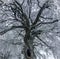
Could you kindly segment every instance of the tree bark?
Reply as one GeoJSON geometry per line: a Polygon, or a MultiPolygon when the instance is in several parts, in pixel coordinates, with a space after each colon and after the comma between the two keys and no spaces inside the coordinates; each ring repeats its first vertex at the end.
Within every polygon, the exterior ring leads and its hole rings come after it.
{"type": "Polygon", "coordinates": [[[26,29],[26,33],[24,39],[25,46],[24,47],[24,54],[25,58],[23,59],[35,59],[34,56],[34,49],[33,44],[33,40],[30,34],[30,30],[28,29],[26,29]]]}

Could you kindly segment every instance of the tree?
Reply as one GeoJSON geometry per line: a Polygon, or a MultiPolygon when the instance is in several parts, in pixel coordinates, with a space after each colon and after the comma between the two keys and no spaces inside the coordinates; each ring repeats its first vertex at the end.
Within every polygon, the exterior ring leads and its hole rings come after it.
{"type": "MultiPolygon", "coordinates": [[[[52,11],[52,13],[54,12],[50,9],[52,8],[51,1],[50,0],[42,1],[42,3],[39,2],[41,1],[37,0],[33,1],[34,0],[24,0],[20,3],[19,1],[15,0],[12,2],[14,3],[7,4],[9,5],[5,4],[3,4],[9,8],[11,9],[6,10],[4,11],[12,12],[9,14],[12,14],[12,19],[4,19],[0,20],[0,23],[4,23],[8,21],[12,21],[11,20],[13,21],[13,25],[6,27],[2,30],[0,31],[0,35],[2,35],[8,32],[9,31],[17,29],[20,31],[19,33],[20,34],[18,35],[23,37],[24,44],[23,53],[26,59],[35,59],[36,57],[35,50],[34,52],[35,46],[42,45],[40,46],[45,46],[50,49],[52,49],[52,48],[49,44],[48,45],[46,41],[45,43],[45,40],[40,38],[40,35],[43,33],[49,32],[54,30],[52,29],[55,29],[55,26],[54,26],[58,21],[58,19],[53,19],[55,18],[50,15],[52,14],[48,14],[48,18],[47,16],[45,17],[46,14],[45,13],[46,11],[50,12],[48,11],[52,11]],[[33,9],[34,11],[33,6],[36,5],[37,10],[34,12],[33,9]],[[42,29],[40,28],[45,26],[43,25],[47,26],[47,29],[46,28],[42,28],[42,29]],[[34,14],[34,13],[36,13],[35,17],[34,14]],[[24,32],[23,35],[21,32],[24,32]],[[48,28],[49,25],[51,27],[48,28]],[[19,25],[16,24],[17,22],[18,24],[19,25]],[[41,6],[39,5],[41,4],[41,6]],[[15,21],[15,25],[14,23],[15,21]],[[49,21],[46,21],[47,20],[49,21]],[[37,42],[38,41],[40,42],[37,42]]],[[[10,42],[11,44],[15,45],[19,45],[22,43],[20,42],[10,42]]],[[[5,13],[7,17],[8,15],[9,17],[9,15],[5,13]]],[[[4,17],[4,14],[3,15],[4,17]]]]}

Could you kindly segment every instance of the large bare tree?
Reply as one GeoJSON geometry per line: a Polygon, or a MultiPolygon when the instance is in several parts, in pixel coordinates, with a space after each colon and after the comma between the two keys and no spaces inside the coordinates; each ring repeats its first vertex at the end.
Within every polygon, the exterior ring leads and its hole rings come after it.
{"type": "MultiPolygon", "coordinates": [[[[46,33],[52,31],[53,31],[53,28],[54,30],[56,26],[55,25],[58,21],[58,19],[54,19],[54,18],[53,16],[52,18],[53,11],[51,9],[52,9],[52,4],[51,0],[42,0],[42,4],[40,0],[34,0],[36,1],[32,0],[23,0],[21,1],[17,0],[13,0],[15,1],[11,1],[13,2],[9,4],[3,4],[9,8],[11,9],[5,10],[6,11],[13,12],[11,13],[13,18],[11,19],[12,18],[8,19],[2,19],[1,18],[0,23],[4,23],[8,21],[13,21],[13,25],[9,27],[5,27],[4,29],[0,31],[0,35],[2,35],[8,32],[9,31],[17,29],[19,29],[19,36],[22,36],[24,38],[22,39],[24,42],[24,46],[23,50],[22,50],[25,57],[25,59],[36,59],[36,55],[34,50],[35,48],[35,46],[41,45],[41,46],[45,45],[48,49],[52,49],[52,47],[48,44],[47,43],[45,40],[40,38],[40,35],[42,35],[42,33],[46,33]],[[51,13],[52,13],[51,15],[49,12],[50,11],[52,11],[51,13]],[[23,34],[20,32],[25,32],[23,34]],[[46,29],[47,26],[49,28],[47,29],[46,29]],[[16,24],[17,22],[18,24],[19,25],[16,24]],[[14,23],[15,21],[15,25],[14,23]],[[45,25],[46,27],[44,27],[45,25]],[[42,28],[43,26],[44,28],[42,28]],[[40,42],[37,42],[38,41],[40,42]]],[[[11,44],[17,45],[21,45],[21,42],[12,42],[11,44]]],[[[4,17],[4,14],[6,14],[7,18],[9,15],[8,14],[4,13],[2,17],[4,17]]],[[[1,3],[5,3],[3,2],[1,1],[1,3]]]]}

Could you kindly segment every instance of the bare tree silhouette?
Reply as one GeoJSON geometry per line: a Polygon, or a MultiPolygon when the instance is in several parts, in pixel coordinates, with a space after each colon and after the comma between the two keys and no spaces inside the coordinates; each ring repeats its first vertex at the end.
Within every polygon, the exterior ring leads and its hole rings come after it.
{"type": "MultiPolygon", "coordinates": [[[[14,25],[9,28],[5,29],[1,31],[0,30],[0,35],[2,35],[8,32],[9,31],[13,30],[17,28],[24,29],[22,30],[26,33],[21,34],[21,33],[18,34],[24,38],[23,41],[24,39],[24,43],[25,45],[23,51],[24,49],[24,54],[26,59],[35,59],[34,46],[36,45],[33,45],[35,38],[36,38],[50,49],[51,49],[51,45],[50,47],[44,40],[39,37],[39,34],[40,36],[42,32],[43,34],[44,30],[43,29],[42,31],[39,27],[43,25],[47,25],[50,24],[50,25],[55,23],[59,21],[57,20],[59,19],[53,20],[54,19],[50,17],[46,17],[42,16],[42,12],[43,13],[45,9],[50,9],[51,5],[49,4],[50,2],[50,0],[45,1],[41,7],[40,5],[40,1],[38,0],[36,0],[37,4],[39,8],[39,10],[36,16],[35,15],[35,19],[32,19],[31,15],[32,11],[31,13],[32,9],[32,4],[33,4],[32,0],[27,0],[27,4],[29,9],[28,9],[27,13],[29,14],[26,14],[26,11],[25,13],[23,8],[24,8],[23,4],[24,6],[25,0],[22,1],[24,2],[21,3],[16,0],[14,0],[14,2],[9,4],[8,7],[11,7],[11,11],[13,12],[14,16],[13,15],[14,19],[12,19],[13,21],[21,23],[19,24],[21,25],[17,26],[14,25]],[[47,19],[52,21],[45,21],[47,22],[41,21],[41,18],[46,20],[47,19]],[[38,30],[35,29],[39,28],[38,30]],[[24,34],[26,35],[23,35],[24,34]]],[[[20,42],[14,43],[15,42],[11,43],[15,45],[20,45],[21,43],[20,42]]],[[[9,20],[1,20],[0,23],[2,23],[7,21],[9,20]]],[[[54,27],[50,29],[49,30],[55,29],[54,28],[54,27]]],[[[42,43],[37,43],[37,45],[40,44],[42,43]]],[[[7,5],[6,4],[6,6],[7,6],[7,5]]]]}

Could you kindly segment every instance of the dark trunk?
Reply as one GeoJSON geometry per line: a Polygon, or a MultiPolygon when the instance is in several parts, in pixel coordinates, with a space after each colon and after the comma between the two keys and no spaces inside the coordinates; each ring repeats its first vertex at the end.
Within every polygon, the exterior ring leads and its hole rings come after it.
{"type": "Polygon", "coordinates": [[[24,47],[24,54],[25,58],[23,59],[34,59],[34,52],[33,43],[33,39],[31,38],[30,31],[29,29],[26,29],[26,33],[24,39],[25,46],[24,47]]]}

